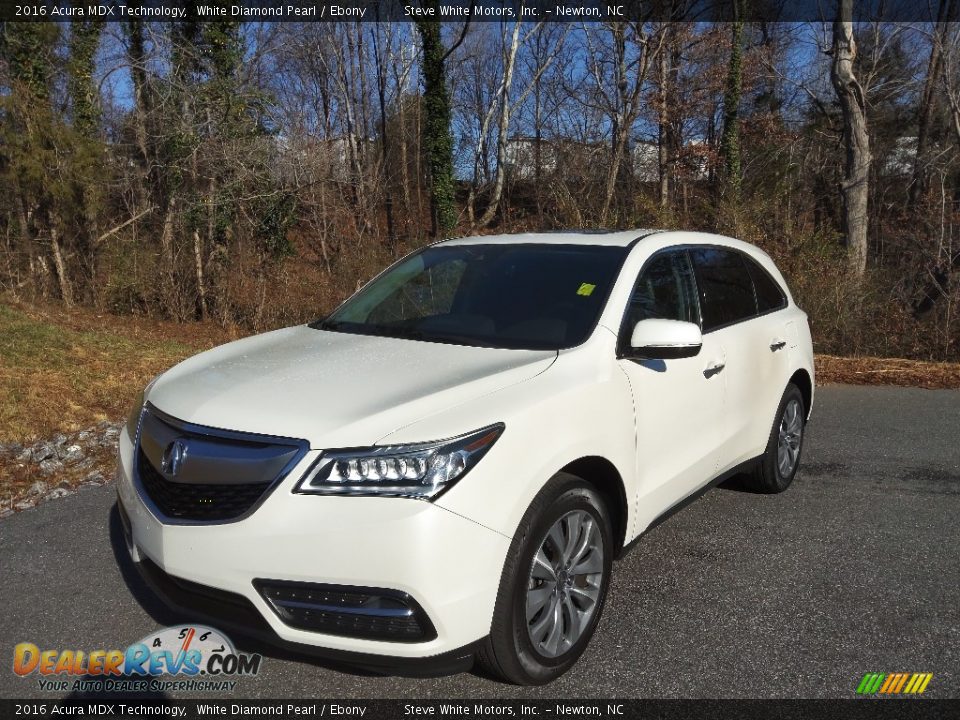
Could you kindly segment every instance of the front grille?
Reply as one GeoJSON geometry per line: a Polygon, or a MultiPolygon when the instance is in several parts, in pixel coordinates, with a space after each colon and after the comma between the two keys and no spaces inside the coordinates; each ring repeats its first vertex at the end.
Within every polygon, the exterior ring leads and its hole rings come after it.
{"type": "Polygon", "coordinates": [[[310,446],[305,440],[237,432],[195,425],[169,416],[148,403],[141,415],[137,436],[134,477],[140,493],[161,520],[188,522],[227,522],[239,519],[252,512],[266,496],[301,461],[310,446]]]}
{"type": "Polygon", "coordinates": [[[249,511],[270,487],[271,482],[244,484],[190,484],[167,481],[154,467],[139,448],[137,454],[139,479],[146,493],[164,515],[175,520],[218,521],[234,519],[249,511]]]}
{"type": "Polygon", "coordinates": [[[436,631],[420,605],[406,593],[386,589],[350,587],[285,581],[257,580],[253,584],[284,623],[295,628],[338,636],[399,642],[422,642],[436,638],[436,631]]]}

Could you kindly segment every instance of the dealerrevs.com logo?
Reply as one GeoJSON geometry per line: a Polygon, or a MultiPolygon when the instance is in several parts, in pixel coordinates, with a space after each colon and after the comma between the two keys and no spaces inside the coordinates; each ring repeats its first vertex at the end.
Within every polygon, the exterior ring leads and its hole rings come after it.
{"type": "Polygon", "coordinates": [[[74,650],[42,649],[37,645],[29,642],[20,643],[14,647],[13,671],[20,676],[38,675],[39,689],[48,691],[101,692],[105,691],[136,692],[180,690],[191,691],[233,691],[237,684],[236,677],[255,676],[259,671],[262,659],[259,654],[239,653],[226,635],[216,629],[199,625],[168,627],[147,636],[123,650],[115,649],[74,650]],[[177,679],[167,680],[162,676],[172,676],[177,679]]]}

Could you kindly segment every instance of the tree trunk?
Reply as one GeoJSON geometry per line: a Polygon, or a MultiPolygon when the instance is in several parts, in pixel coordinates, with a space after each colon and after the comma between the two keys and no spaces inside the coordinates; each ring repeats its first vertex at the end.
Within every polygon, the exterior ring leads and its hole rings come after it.
{"type": "Polygon", "coordinates": [[[936,89],[943,66],[943,48],[955,0],[940,0],[937,22],[931,37],[931,49],[927,72],[918,110],[918,128],[917,143],[912,181],[908,193],[908,207],[913,209],[919,199],[926,191],[929,185],[928,154],[929,136],[932,116],[939,96],[936,89]]]}
{"type": "MultiPolygon", "coordinates": [[[[475,211],[476,196],[481,174],[481,164],[486,151],[486,140],[494,115],[504,87],[502,80],[487,109],[480,123],[477,143],[474,152],[474,176],[468,194],[466,205],[467,220],[472,228],[476,226],[475,211]]],[[[488,176],[484,172],[484,181],[488,176]]]]}
{"type": "Polygon", "coordinates": [[[543,128],[541,91],[541,82],[539,78],[535,81],[534,100],[533,106],[534,110],[534,178],[536,205],[538,222],[542,225],[543,221],[543,154],[542,150],[543,136],[543,128]]]}
{"type": "Polygon", "coordinates": [[[422,99],[415,103],[413,124],[415,131],[413,135],[414,143],[413,153],[414,163],[414,178],[416,194],[416,211],[417,215],[415,224],[418,242],[423,237],[422,230],[422,221],[424,213],[424,178],[425,174],[423,162],[423,134],[421,130],[423,126],[423,112],[422,99]]]}
{"type": "Polygon", "coordinates": [[[847,249],[849,270],[855,278],[860,279],[864,276],[867,259],[867,250],[869,171],[871,159],[866,117],[864,92],[854,73],[854,63],[857,49],[853,33],[852,12],[852,0],[841,0],[836,19],[833,25],[833,60],[831,70],[831,79],[841,106],[844,124],[844,138],[846,149],[845,173],[841,186],[844,209],[844,230],[847,249]]]}
{"type": "Polygon", "coordinates": [[[59,234],[55,225],[52,222],[49,233],[51,254],[53,259],[61,296],[66,307],[72,307],[73,301],[72,288],[64,261],[59,241],[59,234]]]}
{"type": "MultiPolygon", "coordinates": [[[[455,188],[452,157],[451,114],[450,98],[446,84],[445,64],[447,52],[442,42],[440,23],[428,21],[417,21],[417,28],[420,35],[423,49],[422,68],[424,83],[422,134],[429,175],[432,237],[441,238],[456,225],[455,188]]],[[[424,0],[423,5],[438,14],[439,0],[424,0]]]]}
{"type": "Polygon", "coordinates": [[[95,79],[96,57],[104,24],[94,20],[73,20],[70,24],[69,58],[67,64],[67,83],[68,93],[71,101],[73,126],[83,137],[93,140],[99,138],[101,110],[100,106],[99,87],[95,79]]]}
{"type": "Polygon", "coordinates": [[[950,108],[951,114],[951,126],[958,144],[960,146],[960,98],[953,92],[951,87],[946,87],[946,94],[950,108]]]}
{"type": "Polygon", "coordinates": [[[162,292],[167,308],[172,311],[173,317],[178,320],[182,319],[179,304],[179,300],[176,296],[174,266],[173,240],[174,230],[174,219],[177,202],[176,196],[170,198],[163,221],[160,238],[161,253],[160,276],[162,292]]]}
{"type": "Polygon", "coordinates": [[[611,28],[616,76],[616,105],[612,119],[613,128],[610,161],[604,184],[603,199],[599,219],[599,223],[602,228],[606,223],[618,179],[628,134],[627,91],[628,87],[627,72],[625,31],[622,23],[617,23],[611,28]]]}
{"type": "Polygon", "coordinates": [[[45,299],[50,296],[49,287],[49,280],[50,274],[46,259],[42,254],[37,256],[37,262],[36,273],[39,278],[40,286],[40,291],[41,297],[45,299]]]}
{"type": "MultiPolygon", "coordinates": [[[[406,60],[405,45],[402,45],[397,55],[389,54],[387,66],[392,69],[394,84],[396,91],[396,127],[395,146],[399,154],[400,176],[399,180],[401,197],[403,205],[402,234],[404,238],[409,238],[411,225],[414,220],[410,186],[409,131],[407,108],[408,101],[407,88],[412,64],[406,60]]],[[[420,125],[415,125],[418,132],[420,125]]]]}
{"type": "Polygon", "coordinates": [[[514,25],[510,47],[505,60],[504,76],[502,81],[501,108],[498,126],[497,147],[497,166],[494,185],[488,205],[478,222],[479,227],[485,227],[493,220],[500,205],[505,180],[506,151],[509,138],[509,129],[511,110],[510,94],[519,46],[521,22],[518,18],[514,25]]]}
{"type": "Polygon", "coordinates": [[[202,240],[198,230],[194,227],[193,236],[195,268],[200,314],[200,320],[206,320],[208,313],[205,283],[203,269],[203,257],[202,240]]]}
{"type": "Polygon", "coordinates": [[[384,186],[384,194],[385,216],[388,240],[391,246],[395,245],[397,239],[394,216],[393,181],[392,166],[390,160],[390,137],[387,126],[386,77],[383,60],[378,39],[379,26],[375,26],[371,31],[375,61],[376,80],[381,148],[382,177],[384,186]]]}
{"type": "Polygon", "coordinates": [[[669,98],[668,86],[669,76],[669,60],[668,53],[661,51],[658,65],[659,69],[659,92],[658,127],[658,157],[659,179],[659,206],[665,210],[669,205],[670,199],[670,182],[668,140],[669,130],[669,117],[667,109],[667,105],[669,98]]]}
{"type": "Polygon", "coordinates": [[[143,32],[143,25],[137,21],[130,21],[126,23],[129,48],[128,52],[134,96],[134,130],[142,167],[146,168],[149,164],[148,138],[146,123],[151,110],[149,103],[147,84],[145,43],[143,32]]]}
{"type": "Polygon", "coordinates": [[[728,67],[728,71],[723,103],[724,107],[723,117],[724,121],[721,139],[721,153],[724,160],[725,182],[734,201],[739,199],[741,187],[741,162],[739,128],[739,109],[742,87],[742,45],[743,21],[739,17],[739,5],[735,0],[734,5],[735,20],[732,24],[731,50],[728,67]]]}
{"type": "Polygon", "coordinates": [[[404,235],[409,236],[409,227],[413,216],[410,188],[408,149],[407,124],[405,109],[406,102],[401,93],[398,104],[399,140],[399,146],[402,194],[404,205],[404,235]]]}
{"type": "Polygon", "coordinates": [[[17,282],[19,279],[19,274],[14,267],[13,263],[14,251],[14,245],[11,238],[13,225],[12,218],[12,213],[8,212],[5,219],[5,240],[3,253],[5,260],[5,276],[9,284],[7,288],[14,302],[19,299],[18,289],[22,285],[17,282]]]}
{"type": "Polygon", "coordinates": [[[18,226],[21,246],[28,250],[30,274],[29,276],[32,283],[34,296],[39,292],[41,296],[46,297],[46,278],[37,274],[34,260],[36,252],[36,245],[33,241],[29,227],[29,217],[22,191],[21,191],[15,205],[18,217],[18,226]]]}
{"type": "Polygon", "coordinates": [[[603,202],[601,209],[599,223],[603,228],[607,221],[615,190],[620,168],[622,164],[627,143],[628,130],[623,123],[619,123],[615,129],[612,149],[611,164],[606,177],[603,202]]]}

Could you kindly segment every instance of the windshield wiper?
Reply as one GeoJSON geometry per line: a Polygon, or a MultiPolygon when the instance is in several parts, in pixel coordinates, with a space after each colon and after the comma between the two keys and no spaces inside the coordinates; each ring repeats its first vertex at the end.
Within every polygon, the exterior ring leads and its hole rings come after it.
{"type": "Polygon", "coordinates": [[[323,319],[309,324],[309,327],[315,329],[335,331],[341,327],[342,323],[338,321],[334,321],[329,319],[323,319]]]}

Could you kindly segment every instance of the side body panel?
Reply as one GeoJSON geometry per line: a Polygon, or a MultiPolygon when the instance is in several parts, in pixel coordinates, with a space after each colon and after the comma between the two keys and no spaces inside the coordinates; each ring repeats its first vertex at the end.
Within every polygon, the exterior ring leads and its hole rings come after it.
{"type": "Polygon", "coordinates": [[[722,472],[759,455],[763,452],[779,401],[790,376],[787,353],[784,348],[772,351],[771,347],[784,333],[783,311],[779,311],[708,333],[705,337],[714,338],[724,346],[726,361],[723,373],[727,389],[727,402],[722,423],[725,436],[723,451],[720,457],[718,472],[722,472]]]}
{"type": "MultiPolygon", "coordinates": [[[[457,408],[429,416],[378,440],[378,444],[396,444],[448,436],[496,422],[504,422],[505,432],[476,468],[435,501],[437,505],[511,537],[534,497],[557,471],[583,457],[603,457],[612,464],[623,480],[628,499],[636,494],[634,467],[636,455],[633,408],[628,380],[615,363],[615,335],[601,327],[584,345],[561,353],[549,370],[531,380],[494,393],[457,408]]],[[[634,520],[631,512],[628,517],[628,536],[634,520]]]]}

